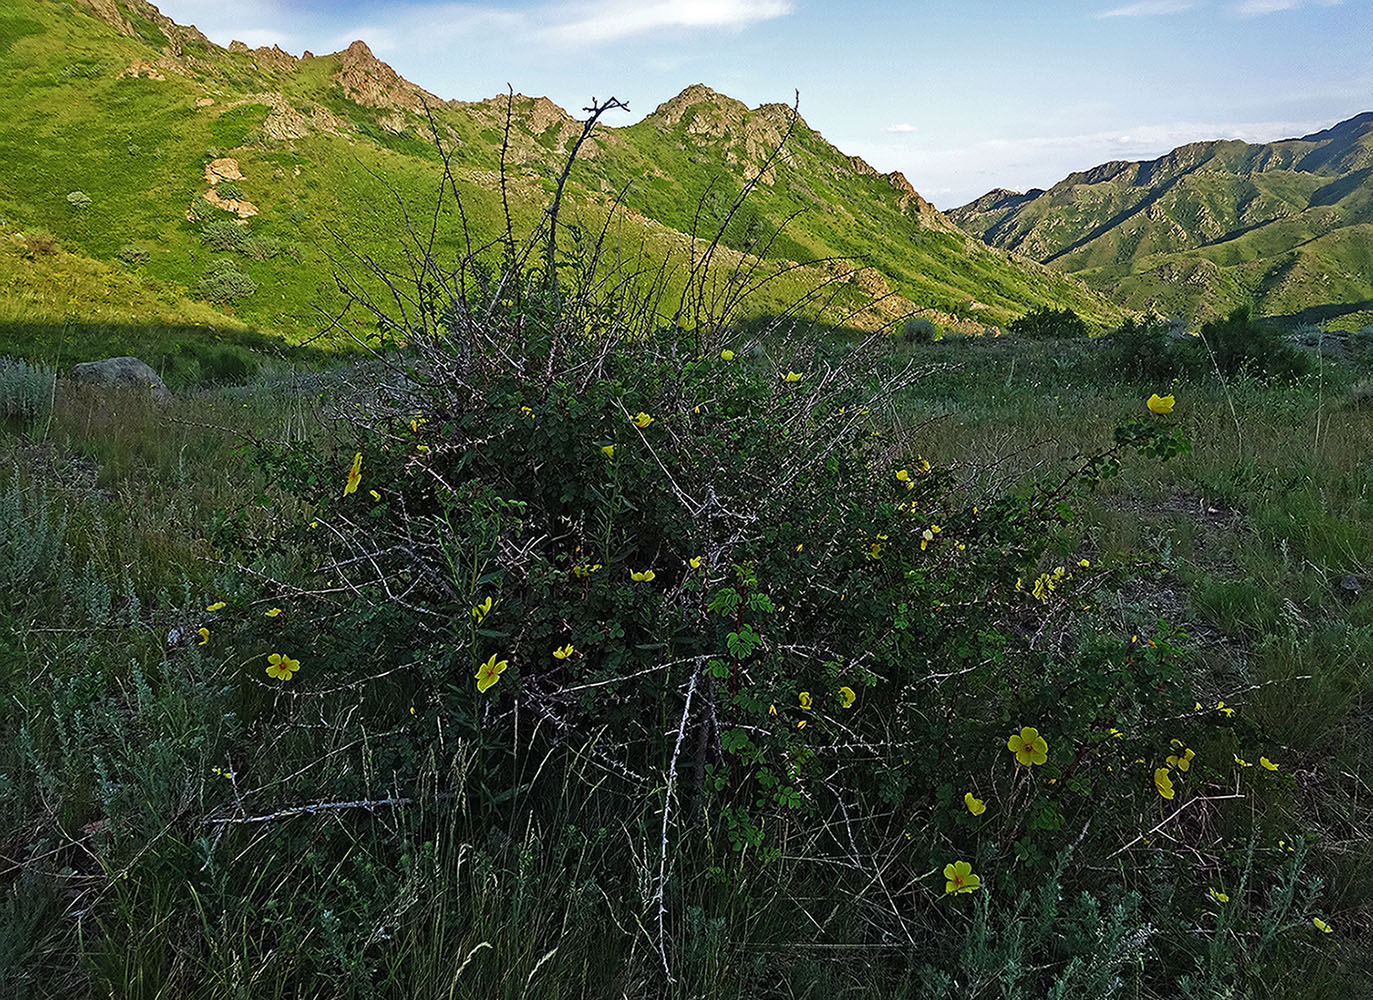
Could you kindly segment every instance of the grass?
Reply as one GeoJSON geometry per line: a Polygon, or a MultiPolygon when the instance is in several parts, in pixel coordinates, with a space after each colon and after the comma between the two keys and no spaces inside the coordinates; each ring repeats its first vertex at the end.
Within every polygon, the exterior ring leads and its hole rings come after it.
{"type": "MultiPolygon", "coordinates": [[[[6,503],[18,503],[24,531],[0,536],[0,572],[7,573],[0,694],[14,707],[0,729],[1,978],[8,995],[128,996],[608,996],[933,995],[934,981],[903,963],[901,948],[859,950],[866,903],[834,880],[838,869],[798,844],[773,866],[741,858],[721,869],[679,853],[674,863],[705,874],[682,885],[668,925],[677,983],[665,988],[644,909],[658,822],[652,796],[603,773],[593,746],[564,746],[535,726],[526,739],[497,752],[441,742],[406,749],[372,726],[411,710],[356,691],[283,696],[243,682],[237,664],[252,653],[253,573],[303,574],[286,549],[252,555],[247,579],[220,561],[246,527],[272,516],[252,500],[265,483],[237,434],[333,442],[327,413],[308,400],[265,389],[210,391],[162,410],[140,401],[63,396],[50,418],[11,427],[3,439],[6,503]],[[389,799],[384,776],[394,754],[418,753],[425,783],[474,792],[488,773],[508,774],[508,799],[472,794],[216,827],[202,825],[209,804],[239,801],[243,815],[271,813],[274,803],[389,799]],[[165,645],[169,630],[210,626],[215,646],[165,645]],[[17,563],[18,550],[42,542],[48,556],[17,563]],[[229,600],[230,611],[205,613],[213,600],[229,600]]],[[[1373,604],[1340,591],[1337,578],[1373,567],[1373,475],[1358,444],[1373,435],[1373,413],[1347,407],[1340,392],[1357,373],[1330,370],[1292,385],[1188,379],[1170,388],[1196,448],[1171,464],[1130,469],[1086,500],[1059,544],[1131,575],[1116,615],[1142,632],[1161,616],[1194,636],[1197,700],[1232,704],[1292,780],[1253,802],[1253,830],[1197,831],[1199,851],[1232,850],[1242,835],[1273,844],[1303,828],[1319,835],[1307,869],[1324,883],[1317,904],[1339,930],[1269,956],[1267,997],[1342,997],[1368,989],[1363,953],[1373,914],[1373,845],[1360,811],[1373,765],[1364,718],[1373,686],[1373,604]]],[[[894,350],[930,368],[889,432],[968,478],[1015,480],[1063,467],[1160,386],[1115,384],[1090,353],[1059,344],[953,338],[894,350]]],[[[1010,899],[980,916],[1000,950],[1010,899]]],[[[991,991],[1004,986],[1004,965],[973,965],[991,991]]],[[[955,940],[961,930],[933,925],[925,933],[955,940]]],[[[302,641],[288,615],[282,642],[302,641]]]]}

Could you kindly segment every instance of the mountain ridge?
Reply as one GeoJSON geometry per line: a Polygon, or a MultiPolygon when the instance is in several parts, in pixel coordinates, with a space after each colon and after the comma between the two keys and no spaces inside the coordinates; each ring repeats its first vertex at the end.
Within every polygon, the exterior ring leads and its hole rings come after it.
{"type": "Polygon", "coordinates": [[[1373,270],[1368,266],[1373,244],[1373,111],[1366,111],[1305,136],[1260,143],[1226,139],[1189,143],[1149,160],[1107,162],[1068,175],[1052,187],[1022,193],[996,189],[947,213],[957,225],[991,245],[1021,254],[1078,277],[1126,306],[1206,319],[1244,303],[1268,314],[1306,320],[1314,309],[1352,325],[1373,320],[1373,270]]]}
{"type": "MultiPolygon", "coordinates": [[[[478,247],[499,238],[504,228],[501,171],[517,229],[535,225],[582,123],[546,97],[505,94],[474,101],[444,100],[402,77],[359,39],[336,53],[293,55],[277,47],[217,46],[193,26],[177,25],[145,0],[76,0],[70,7],[43,0],[17,0],[9,7],[30,26],[14,37],[0,68],[0,214],[22,230],[47,229],[68,249],[195,295],[226,287],[216,276],[227,267],[247,279],[229,284],[254,291],[218,305],[226,314],[303,341],[339,306],[337,241],[399,254],[395,234],[406,231],[402,202],[431,202],[441,167],[433,137],[443,142],[467,214],[441,214],[445,252],[458,250],[468,235],[478,247]],[[222,159],[238,174],[223,191],[206,165],[222,159]],[[223,232],[225,221],[240,224],[242,239],[223,232]]],[[[687,263],[693,240],[725,225],[718,260],[726,268],[757,248],[767,255],[755,307],[778,310],[821,283],[833,321],[871,329],[916,312],[973,334],[1040,305],[1071,306],[1101,324],[1125,314],[1076,280],[984,245],[956,228],[898,172],[884,173],[833,145],[784,103],[748,106],[703,84],[692,84],[628,126],[598,124],[581,149],[563,201],[569,219],[615,217],[622,238],[676,272],[687,263]],[[728,208],[752,179],[759,179],[743,207],[731,215],[728,208]]]]}

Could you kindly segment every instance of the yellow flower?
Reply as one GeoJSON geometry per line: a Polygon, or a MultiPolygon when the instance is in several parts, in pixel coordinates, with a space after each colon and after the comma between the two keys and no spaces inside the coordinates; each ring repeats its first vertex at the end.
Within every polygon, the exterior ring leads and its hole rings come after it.
{"type": "Polygon", "coordinates": [[[1233,755],[1235,764],[1241,767],[1252,767],[1253,765],[1249,762],[1244,760],[1237,755],[1233,755]]]}
{"type": "Polygon", "coordinates": [[[630,418],[631,422],[641,429],[645,429],[653,422],[654,418],[641,410],[636,416],[630,418]]]}
{"type": "Polygon", "coordinates": [[[1209,888],[1208,891],[1212,898],[1219,903],[1227,903],[1231,900],[1228,895],[1213,888],[1209,888]]]}
{"type": "Polygon", "coordinates": [[[1083,558],[1078,561],[1077,565],[1081,568],[1090,568],[1090,560],[1083,558]]]}
{"type": "Polygon", "coordinates": [[[612,444],[600,447],[601,452],[607,460],[613,460],[615,455],[616,445],[612,444]]]}
{"type": "Polygon", "coordinates": [[[721,359],[727,362],[733,360],[736,354],[730,349],[726,348],[721,351],[720,355],[721,359]]]}
{"type": "Polygon", "coordinates": [[[1162,798],[1170,800],[1174,798],[1175,792],[1173,784],[1170,776],[1170,769],[1166,767],[1155,768],[1154,775],[1154,784],[1158,793],[1162,798]]]}
{"type": "Polygon", "coordinates": [[[631,579],[636,582],[652,582],[656,576],[655,570],[650,569],[642,572],[636,571],[631,571],[631,579]]]}
{"type": "Polygon", "coordinates": [[[702,557],[696,556],[698,557],[692,557],[689,561],[690,568],[694,570],[699,569],[702,563],[702,557]]]}
{"type": "Polygon", "coordinates": [[[198,645],[203,646],[207,644],[211,633],[207,627],[201,627],[197,630],[197,634],[201,637],[198,645]]]}
{"type": "Polygon", "coordinates": [[[932,525],[922,532],[921,541],[921,551],[925,550],[929,544],[933,542],[942,529],[939,525],[932,525]]]}
{"type": "Polygon", "coordinates": [[[573,567],[573,574],[580,578],[585,578],[602,568],[602,563],[590,564],[582,563],[573,567]]]}
{"type": "Polygon", "coordinates": [[[1173,395],[1164,396],[1154,393],[1147,401],[1147,408],[1153,413],[1159,415],[1168,414],[1172,412],[1175,404],[1175,399],[1173,395]]]}
{"type": "Polygon", "coordinates": [[[1318,917],[1313,917],[1313,924],[1317,929],[1323,933],[1328,934],[1333,932],[1333,926],[1318,917]]]}
{"type": "Polygon", "coordinates": [[[471,616],[478,625],[480,625],[493,608],[494,604],[492,597],[488,597],[471,609],[471,616]]]}
{"type": "Polygon", "coordinates": [[[534,419],[534,412],[529,406],[523,406],[519,409],[522,415],[530,419],[534,419]]]}
{"type": "Polygon", "coordinates": [[[945,866],[944,873],[946,880],[946,893],[971,893],[980,887],[980,876],[971,872],[971,863],[964,861],[958,861],[945,866]]]}
{"type": "Polygon", "coordinates": [[[299,661],[291,658],[285,654],[276,652],[269,654],[266,672],[268,676],[281,681],[289,681],[300,666],[299,661]]]}
{"type": "Polygon", "coordinates": [[[895,477],[899,482],[906,483],[912,482],[912,479],[908,470],[903,468],[896,472],[895,477]]]}
{"type": "Polygon", "coordinates": [[[554,650],[553,655],[556,659],[565,660],[572,656],[574,649],[573,644],[568,644],[554,650]]]}
{"type": "Polygon", "coordinates": [[[427,453],[431,450],[429,446],[425,444],[418,444],[416,447],[418,452],[423,453],[427,453]]]}
{"type": "Polygon", "coordinates": [[[220,610],[227,606],[226,602],[222,601],[218,601],[213,603],[206,608],[207,611],[212,612],[220,610]]]}
{"type": "Polygon", "coordinates": [[[964,802],[967,809],[974,817],[982,815],[986,810],[986,806],[984,801],[975,797],[971,791],[965,793],[964,802]]]}
{"type": "Polygon", "coordinates": [[[778,713],[775,704],[770,704],[769,709],[769,716],[776,717],[778,713]]]}
{"type": "Polygon", "coordinates": [[[1267,770],[1272,771],[1277,771],[1280,767],[1265,756],[1261,756],[1258,763],[1267,770]]]}
{"type": "Polygon", "coordinates": [[[813,701],[811,694],[807,691],[800,692],[798,697],[801,708],[805,710],[811,709],[813,701]]]}
{"type": "Polygon", "coordinates": [[[309,525],[309,529],[313,530],[318,528],[318,520],[312,520],[309,525]]]}
{"type": "Polygon", "coordinates": [[[475,675],[479,692],[484,693],[498,681],[501,675],[508,666],[508,661],[504,660],[497,661],[496,654],[492,654],[486,662],[479,665],[475,675]]]}
{"type": "Polygon", "coordinates": [[[265,612],[265,616],[271,618],[275,618],[279,616],[284,612],[280,607],[275,607],[265,612]]]}
{"type": "Polygon", "coordinates": [[[382,498],[380,493],[373,489],[374,490],[369,490],[369,492],[375,502],[379,502],[382,498]]]}
{"type": "Polygon", "coordinates": [[[804,729],[807,724],[807,720],[802,718],[797,724],[797,729],[804,729]]]}
{"type": "Polygon", "coordinates": [[[1166,759],[1167,764],[1181,772],[1187,772],[1190,768],[1191,761],[1195,756],[1194,751],[1189,748],[1185,748],[1183,753],[1179,755],[1169,755],[1166,759]]]}
{"type": "Polygon", "coordinates": [[[1035,727],[1023,727],[1019,733],[1012,734],[1007,741],[1007,748],[1016,754],[1017,763],[1027,766],[1044,764],[1047,759],[1047,743],[1035,727]]]}
{"type": "Polygon", "coordinates": [[[1226,707],[1224,701],[1218,701],[1216,708],[1219,712],[1227,717],[1233,716],[1235,709],[1226,707]]]}
{"type": "Polygon", "coordinates": [[[361,472],[362,456],[360,451],[355,456],[353,462],[348,471],[344,491],[345,496],[356,492],[361,479],[361,472]]]}
{"type": "Polygon", "coordinates": [[[789,384],[793,384],[801,381],[804,375],[790,370],[781,377],[783,381],[789,384]]]}
{"type": "Polygon", "coordinates": [[[847,686],[842,686],[838,692],[843,709],[848,709],[852,707],[856,700],[856,694],[853,689],[847,686]]]}
{"type": "Polygon", "coordinates": [[[419,427],[427,423],[420,413],[417,413],[414,418],[410,421],[410,425],[412,432],[418,432],[419,427]]]}

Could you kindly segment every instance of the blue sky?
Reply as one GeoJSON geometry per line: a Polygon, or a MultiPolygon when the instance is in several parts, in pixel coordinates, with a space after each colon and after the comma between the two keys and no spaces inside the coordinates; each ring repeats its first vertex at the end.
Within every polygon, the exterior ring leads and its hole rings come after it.
{"type": "Polygon", "coordinates": [[[226,46],[231,39],[323,54],[360,37],[401,74],[444,98],[473,100],[501,93],[509,82],[520,93],[546,96],[575,113],[593,97],[618,96],[632,107],[609,124],[631,123],[691,83],[701,82],[750,104],[789,102],[799,89],[803,118],[845,152],[861,155],[881,170],[901,169],[924,196],[946,209],[996,187],[1048,186],[1069,172],[1112,159],[1150,158],[1188,141],[1224,137],[1261,141],[1311,132],[1373,107],[1373,0],[1108,0],[1080,3],[1040,0],[881,3],[868,0],[495,0],[391,3],[363,0],[161,0],[162,11],[226,46]]]}

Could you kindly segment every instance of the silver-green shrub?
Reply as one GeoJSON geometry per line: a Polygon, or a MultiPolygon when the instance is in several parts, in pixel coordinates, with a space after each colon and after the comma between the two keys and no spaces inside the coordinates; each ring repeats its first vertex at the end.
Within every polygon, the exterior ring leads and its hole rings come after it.
{"type": "Polygon", "coordinates": [[[47,412],[53,398],[56,376],[55,370],[40,365],[36,365],[22,360],[0,359],[0,417],[33,419],[47,412]]]}

